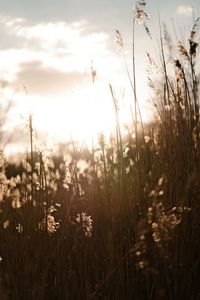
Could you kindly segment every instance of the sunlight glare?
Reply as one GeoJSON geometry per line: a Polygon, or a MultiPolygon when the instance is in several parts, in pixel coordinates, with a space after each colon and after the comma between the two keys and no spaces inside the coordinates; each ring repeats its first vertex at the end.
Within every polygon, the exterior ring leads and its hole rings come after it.
{"type": "MultiPolygon", "coordinates": [[[[33,117],[33,126],[39,136],[44,136],[54,143],[68,141],[72,138],[79,142],[83,141],[88,143],[92,140],[96,140],[99,134],[102,133],[108,137],[115,132],[115,114],[113,101],[110,92],[108,83],[100,80],[94,84],[89,83],[79,87],[72,91],[64,93],[63,92],[47,97],[37,97],[26,94],[19,94],[15,96],[17,105],[13,114],[13,127],[16,123],[16,115],[18,115],[19,120],[23,116],[25,120],[31,114],[33,117]]],[[[122,132],[125,124],[131,124],[133,120],[131,115],[130,106],[133,105],[133,94],[128,87],[120,87],[121,77],[116,84],[116,97],[119,107],[118,113],[122,132]]],[[[150,119],[150,110],[146,102],[146,89],[138,88],[138,98],[140,101],[140,107],[144,123],[150,119]]]]}

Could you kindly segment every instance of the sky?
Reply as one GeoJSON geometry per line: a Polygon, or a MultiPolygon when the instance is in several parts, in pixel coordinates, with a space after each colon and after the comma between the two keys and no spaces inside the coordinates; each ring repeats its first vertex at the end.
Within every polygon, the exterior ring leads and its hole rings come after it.
{"type": "MultiPolygon", "coordinates": [[[[115,29],[119,30],[123,37],[128,66],[131,66],[133,7],[136,2],[128,0],[84,0],[0,0],[0,92],[2,105],[10,100],[12,104],[7,120],[4,125],[5,134],[10,133],[11,141],[16,146],[16,142],[23,144],[26,133],[22,133],[28,115],[32,113],[35,127],[42,138],[47,137],[55,141],[65,141],[71,136],[76,139],[82,139],[86,136],[91,136],[101,131],[105,132],[112,128],[114,123],[113,105],[109,90],[109,83],[112,84],[120,104],[121,117],[124,122],[128,121],[127,110],[130,105],[128,81],[123,60],[115,42],[115,29]],[[91,75],[91,67],[97,72],[94,84],[91,75]]],[[[138,97],[141,103],[144,119],[147,120],[149,116],[148,90],[146,82],[145,51],[154,51],[158,35],[158,15],[171,29],[173,20],[184,39],[185,30],[191,27],[193,19],[197,18],[200,11],[200,5],[199,0],[184,1],[180,0],[148,0],[146,9],[149,14],[148,26],[151,32],[152,41],[147,35],[141,25],[137,25],[135,31],[135,45],[136,67],[138,97]]]]}

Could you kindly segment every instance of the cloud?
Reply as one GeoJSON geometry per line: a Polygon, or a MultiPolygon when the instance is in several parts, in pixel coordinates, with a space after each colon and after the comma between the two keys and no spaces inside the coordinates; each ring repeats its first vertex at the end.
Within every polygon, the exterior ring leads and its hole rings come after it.
{"type": "Polygon", "coordinates": [[[68,22],[50,22],[36,23],[23,19],[0,16],[0,33],[3,38],[4,43],[0,45],[0,72],[5,75],[6,79],[14,80],[16,74],[19,70],[19,65],[33,61],[42,61],[41,67],[52,68],[63,72],[67,72],[71,73],[75,72],[84,73],[86,69],[90,68],[91,60],[98,60],[100,66],[108,67],[108,61],[113,64],[112,54],[109,49],[109,37],[107,33],[100,31],[96,32],[92,25],[83,20],[76,22],[66,23],[68,22]]]}
{"type": "Polygon", "coordinates": [[[80,85],[86,80],[88,74],[76,72],[63,72],[56,70],[52,68],[44,68],[39,60],[25,63],[20,66],[20,70],[17,74],[16,79],[16,85],[24,85],[31,94],[40,95],[47,95],[56,94],[60,92],[66,91],[69,89],[73,89],[75,86],[80,85]]]}
{"type": "Polygon", "coordinates": [[[26,86],[32,95],[41,96],[53,95],[57,98],[59,94],[87,84],[91,82],[90,72],[91,62],[93,60],[98,79],[112,80],[113,71],[119,74],[120,62],[117,56],[109,48],[110,39],[107,33],[100,31],[96,31],[94,27],[86,21],[82,20],[75,22],[46,22],[38,23],[20,18],[13,18],[0,15],[0,34],[5,42],[3,46],[0,43],[0,79],[8,83],[6,89],[4,89],[7,98],[11,97],[11,88],[15,94],[17,92],[24,93],[22,86],[26,86]]]}
{"type": "Polygon", "coordinates": [[[176,10],[176,12],[178,15],[187,16],[191,16],[193,12],[193,10],[192,6],[185,4],[186,5],[182,4],[184,5],[179,5],[176,10]]]}
{"type": "Polygon", "coordinates": [[[30,26],[28,24],[19,28],[16,34],[20,38],[24,38],[29,45],[29,50],[34,49],[41,53],[41,55],[46,56],[42,58],[44,66],[57,68],[63,71],[69,70],[71,72],[76,70],[83,71],[86,66],[86,62],[89,63],[92,58],[100,56],[105,57],[110,54],[107,45],[109,40],[107,34],[103,32],[94,32],[89,24],[83,20],[82,21],[69,23],[61,22],[51,22],[34,24],[30,26]]]}
{"type": "Polygon", "coordinates": [[[24,40],[16,36],[16,32],[22,25],[24,21],[24,20],[19,18],[15,18],[7,17],[0,15],[0,33],[1,37],[0,50],[6,50],[11,48],[15,48],[15,49],[19,48],[24,47],[24,40]]]}
{"type": "Polygon", "coordinates": [[[22,0],[5,0],[7,1],[0,0],[0,9],[1,13],[5,15],[9,15],[13,17],[23,17],[29,20],[38,22],[55,21],[66,21],[71,22],[74,20],[79,20],[82,18],[86,19],[93,23],[100,28],[104,28],[105,30],[109,30],[109,28],[115,26],[114,24],[124,24],[126,20],[122,19],[122,15],[130,9],[130,4],[127,0],[125,1],[116,0],[114,3],[118,5],[113,5],[113,1],[101,0],[102,1],[94,0],[88,0],[84,1],[78,0],[62,0],[58,1],[54,0],[36,0],[32,1],[22,0]]]}

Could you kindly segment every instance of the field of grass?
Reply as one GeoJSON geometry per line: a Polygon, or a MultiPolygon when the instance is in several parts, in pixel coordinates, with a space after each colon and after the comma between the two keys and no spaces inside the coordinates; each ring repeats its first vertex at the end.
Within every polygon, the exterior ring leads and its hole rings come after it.
{"type": "MultiPolygon", "coordinates": [[[[110,89],[116,115],[116,134],[108,141],[103,135],[99,136],[99,146],[88,149],[79,146],[73,141],[64,146],[64,156],[55,154],[51,155],[44,149],[40,150],[35,149],[34,128],[31,116],[29,121],[30,151],[18,165],[13,165],[7,162],[2,151],[0,155],[0,300],[41,300],[122,299],[155,300],[159,299],[174,300],[186,299],[195,300],[200,299],[200,182],[200,133],[199,110],[199,83],[197,30],[199,19],[192,28],[187,45],[179,41],[174,55],[170,49],[170,39],[166,30],[160,38],[160,63],[159,67],[148,53],[149,67],[148,72],[149,84],[152,90],[152,100],[158,115],[158,121],[150,123],[144,126],[140,117],[139,104],[135,88],[136,78],[129,75],[133,90],[133,124],[129,125],[127,136],[122,136],[116,99],[111,84],[110,89]],[[158,68],[160,81],[154,81],[152,70],[158,68]],[[169,64],[166,55],[171,58],[169,64]]],[[[118,45],[123,49],[122,37],[117,30],[118,45]]]]}

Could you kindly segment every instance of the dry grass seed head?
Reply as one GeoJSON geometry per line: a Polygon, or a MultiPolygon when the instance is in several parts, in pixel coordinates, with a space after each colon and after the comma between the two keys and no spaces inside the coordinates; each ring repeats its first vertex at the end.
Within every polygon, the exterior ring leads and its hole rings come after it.
{"type": "Polygon", "coordinates": [[[149,37],[152,38],[149,28],[147,25],[146,21],[149,20],[149,13],[147,13],[144,9],[145,5],[146,7],[147,2],[145,0],[143,1],[137,1],[135,6],[134,7],[133,11],[134,15],[134,20],[136,24],[141,24],[143,25],[146,32],[149,37]]]}
{"type": "Polygon", "coordinates": [[[115,41],[117,45],[119,51],[123,49],[124,48],[123,39],[121,34],[119,30],[115,29],[115,35],[116,41],[115,41]]]}
{"type": "Polygon", "coordinates": [[[199,16],[196,21],[195,21],[191,31],[190,33],[190,37],[189,40],[193,42],[194,42],[196,35],[197,31],[198,33],[199,28],[198,27],[200,19],[199,16]]]}
{"type": "Polygon", "coordinates": [[[188,61],[189,59],[189,55],[187,50],[183,43],[179,40],[178,43],[178,48],[180,55],[187,59],[188,61]]]}

